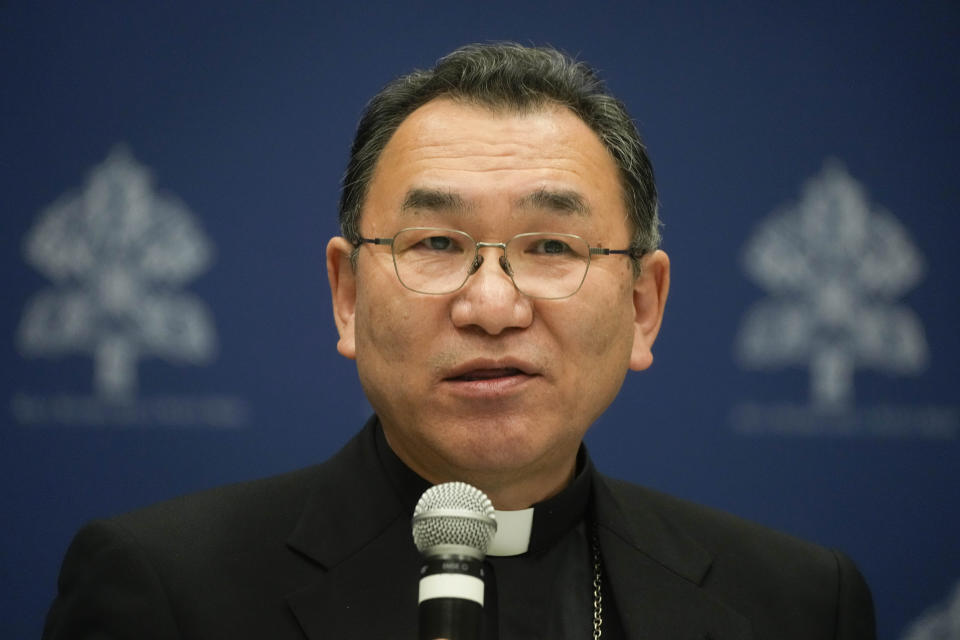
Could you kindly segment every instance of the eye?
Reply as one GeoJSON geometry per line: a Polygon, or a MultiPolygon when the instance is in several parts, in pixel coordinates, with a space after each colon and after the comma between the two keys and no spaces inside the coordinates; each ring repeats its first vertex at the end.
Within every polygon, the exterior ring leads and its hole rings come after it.
{"type": "Polygon", "coordinates": [[[449,251],[456,248],[456,244],[453,238],[446,236],[430,236],[423,239],[420,244],[423,248],[435,251],[449,251]]]}
{"type": "Polygon", "coordinates": [[[546,238],[538,241],[531,247],[532,253],[543,254],[561,255],[571,252],[571,247],[564,241],[554,238],[546,238]]]}

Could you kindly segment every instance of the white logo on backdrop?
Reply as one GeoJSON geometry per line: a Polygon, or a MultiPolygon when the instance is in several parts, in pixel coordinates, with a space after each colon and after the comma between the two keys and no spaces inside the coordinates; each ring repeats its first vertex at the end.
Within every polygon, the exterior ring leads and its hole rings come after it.
{"type": "Polygon", "coordinates": [[[746,274],[770,294],[750,307],[743,318],[735,347],[738,362],[746,369],[772,371],[788,367],[805,367],[809,377],[809,405],[777,406],[743,405],[734,412],[734,424],[742,431],[766,430],[804,432],[817,429],[838,432],[860,431],[866,428],[894,433],[913,428],[934,435],[955,435],[959,421],[956,409],[880,407],[866,413],[856,410],[854,375],[857,369],[870,369],[897,376],[919,375],[928,368],[929,351],[920,317],[899,299],[922,280],[925,262],[904,228],[888,210],[870,203],[865,189],[837,160],[829,160],[818,175],[806,183],[799,201],[777,210],[759,224],[745,247],[743,263],[746,274]]]}
{"type": "Polygon", "coordinates": [[[19,393],[14,399],[14,414],[23,422],[67,422],[80,423],[145,422],[185,423],[238,418],[236,401],[225,397],[201,398],[167,397],[146,403],[138,399],[138,361],[155,356],[177,365],[203,365],[215,359],[218,340],[207,304],[181,287],[210,267],[213,249],[187,206],[171,195],[155,192],[151,173],[120,146],[92,171],[82,191],[64,196],[42,211],[24,242],[25,260],[54,283],[33,296],[24,309],[16,341],[22,356],[56,358],[78,353],[92,356],[94,396],[30,397],[19,393]]]}
{"type": "Polygon", "coordinates": [[[958,584],[949,598],[943,603],[927,611],[918,619],[911,624],[903,635],[902,640],[960,640],[960,584],[958,584]]]}

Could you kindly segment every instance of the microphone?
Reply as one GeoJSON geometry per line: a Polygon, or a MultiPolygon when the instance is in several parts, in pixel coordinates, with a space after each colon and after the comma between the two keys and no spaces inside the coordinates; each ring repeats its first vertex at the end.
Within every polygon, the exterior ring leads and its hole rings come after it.
{"type": "Polygon", "coordinates": [[[482,491],[464,482],[448,482],[431,487],[423,493],[415,508],[412,521],[413,540],[423,557],[420,571],[419,594],[419,640],[480,640],[482,613],[484,601],[484,576],[483,561],[497,528],[493,504],[482,491]]]}

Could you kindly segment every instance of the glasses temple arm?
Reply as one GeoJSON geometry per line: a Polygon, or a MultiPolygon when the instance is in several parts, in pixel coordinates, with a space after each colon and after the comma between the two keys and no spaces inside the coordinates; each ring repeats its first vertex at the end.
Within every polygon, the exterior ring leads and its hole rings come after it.
{"type": "Polygon", "coordinates": [[[641,258],[648,253],[646,250],[634,247],[620,250],[616,250],[599,247],[590,247],[589,250],[591,255],[610,255],[614,254],[619,255],[627,255],[635,259],[641,258]]]}
{"type": "Polygon", "coordinates": [[[372,238],[360,237],[357,242],[353,245],[358,247],[362,244],[366,243],[376,245],[393,245],[393,238],[372,238]]]}

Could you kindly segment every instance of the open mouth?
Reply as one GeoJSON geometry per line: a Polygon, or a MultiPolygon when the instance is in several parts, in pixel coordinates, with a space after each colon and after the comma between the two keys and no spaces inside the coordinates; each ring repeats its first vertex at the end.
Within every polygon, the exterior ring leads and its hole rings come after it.
{"type": "Polygon", "coordinates": [[[448,379],[454,381],[465,381],[463,382],[490,380],[518,376],[524,376],[528,374],[516,368],[508,367],[507,368],[485,369],[472,370],[448,379]]]}

